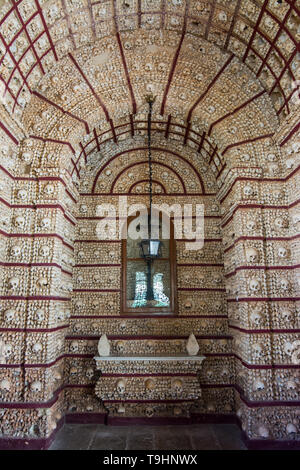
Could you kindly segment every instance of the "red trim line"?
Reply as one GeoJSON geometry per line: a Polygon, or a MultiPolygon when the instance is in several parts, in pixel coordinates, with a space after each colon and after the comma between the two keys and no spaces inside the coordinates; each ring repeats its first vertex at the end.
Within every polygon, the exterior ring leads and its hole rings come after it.
{"type": "Polygon", "coordinates": [[[219,71],[215,76],[206,89],[203,93],[195,102],[192,106],[188,114],[187,119],[188,123],[191,120],[193,112],[195,109],[203,99],[211,88],[222,74],[232,60],[234,56],[234,54],[232,54],[219,71]]]}

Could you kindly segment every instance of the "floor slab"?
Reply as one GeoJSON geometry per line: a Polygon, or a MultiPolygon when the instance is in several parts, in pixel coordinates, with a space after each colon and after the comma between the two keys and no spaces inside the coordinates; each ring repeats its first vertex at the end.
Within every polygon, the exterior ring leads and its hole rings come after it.
{"type": "Polygon", "coordinates": [[[242,450],[246,448],[241,439],[239,428],[235,425],[225,424],[203,424],[187,425],[165,426],[107,426],[100,424],[66,424],[58,433],[49,450],[160,450],[242,450]]]}

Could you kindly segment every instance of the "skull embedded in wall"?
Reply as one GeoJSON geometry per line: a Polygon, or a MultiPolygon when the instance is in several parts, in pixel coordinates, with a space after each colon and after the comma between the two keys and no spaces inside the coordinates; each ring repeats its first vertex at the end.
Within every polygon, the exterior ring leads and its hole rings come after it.
{"type": "Polygon", "coordinates": [[[125,349],[125,342],[121,340],[119,341],[117,341],[116,346],[117,352],[119,353],[123,353],[125,349]]]}
{"type": "Polygon", "coordinates": [[[118,393],[122,395],[125,391],[126,385],[125,381],[123,379],[119,379],[116,384],[116,389],[118,393]]]}
{"type": "Polygon", "coordinates": [[[25,222],[25,218],[22,216],[17,216],[15,219],[15,226],[19,228],[22,228],[24,226],[25,222]]]}
{"type": "Polygon", "coordinates": [[[152,379],[147,379],[145,382],[145,386],[146,390],[151,391],[155,389],[155,381],[152,379]]]}
{"type": "Polygon", "coordinates": [[[178,379],[175,379],[172,383],[172,388],[176,394],[181,394],[183,390],[183,385],[182,380],[178,379]]]}
{"type": "Polygon", "coordinates": [[[43,229],[45,229],[50,228],[51,224],[51,219],[48,217],[44,217],[46,218],[41,219],[40,224],[43,229]]]}
{"type": "Polygon", "coordinates": [[[289,286],[289,281],[285,278],[281,278],[280,281],[280,285],[281,289],[285,291],[288,290],[289,286]]]}
{"type": "Polygon", "coordinates": [[[42,383],[39,381],[33,381],[35,382],[31,383],[30,388],[32,392],[37,393],[41,391],[42,387],[42,383]]]}
{"type": "Polygon", "coordinates": [[[260,425],[257,432],[260,437],[264,438],[268,438],[269,436],[269,432],[268,428],[264,425],[260,425]]]}
{"type": "Polygon", "coordinates": [[[251,312],[250,316],[250,320],[252,324],[253,323],[256,327],[257,326],[261,323],[262,317],[262,315],[255,309],[251,312]]]}
{"type": "Polygon", "coordinates": [[[16,314],[16,311],[12,309],[7,309],[5,312],[5,318],[7,322],[11,322],[13,321],[16,314]]]}
{"type": "Polygon", "coordinates": [[[49,183],[50,184],[45,185],[44,189],[44,193],[48,196],[52,196],[54,193],[54,191],[55,189],[53,184],[49,183]]]}
{"type": "Polygon", "coordinates": [[[295,424],[291,423],[288,423],[286,427],[286,430],[287,434],[296,434],[298,432],[296,427],[295,424]]]}
{"type": "Polygon", "coordinates": [[[5,392],[9,392],[11,388],[11,382],[7,379],[3,379],[0,383],[0,390],[4,391],[5,392]]]}
{"type": "Polygon", "coordinates": [[[264,383],[259,379],[256,379],[253,384],[253,390],[256,391],[260,391],[264,389],[265,387],[264,383]]]}
{"type": "Polygon", "coordinates": [[[41,352],[43,348],[41,343],[35,343],[32,348],[33,352],[35,353],[39,353],[41,352]]]}
{"type": "Polygon", "coordinates": [[[288,256],[288,251],[285,247],[281,246],[278,249],[278,256],[281,258],[287,258],[288,256]]]}
{"type": "Polygon", "coordinates": [[[21,189],[19,190],[18,190],[17,194],[17,198],[23,201],[26,199],[27,195],[27,191],[25,189],[21,189]]]}
{"type": "Polygon", "coordinates": [[[37,284],[40,288],[44,288],[48,286],[48,279],[45,277],[40,277],[37,282],[37,284]]]}
{"type": "Polygon", "coordinates": [[[258,252],[255,248],[251,247],[247,248],[246,249],[246,258],[247,262],[253,263],[254,262],[258,261],[258,252]]]}
{"type": "Polygon", "coordinates": [[[282,217],[277,217],[274,221],[274,226],[275,230],[280,230],[288,228],[288,220],[286,218],[282,217]]]}
{"type": "Polygon", "coordinates": [[[72,341],[70,345],[70,350],[73,354],[74,353],[78,352],[79,348],[79,343],[76,341],[72,341]]]}
{"type": "Polygon", "coordinates": [[[260,281],[260,280],[256,278],[254,278],[250,280],[249,284],[250,290],[252,293],[256,293],[260,291],[260,286],[261,288],[260,281]]]}
{"type": "Polygon", "coordinates": [[[20,281],[18,277],[13,277],[9,279],[8,284],[10,289],[15,290],[19,287],[20,281]]]}
{"type": "Polygon", "coordinates": [[[147,407],[145,410],[145,415],[150,418],[151,417],[154,415],[154,409],[151,407],[147,407]]]}
{"type": "Polygon", "coordinates": [[[88,208],[86,204],[82,204],[80,207],[80,212],[82,213],[86,213],[88,209],[88,208]]]}
{"type": "Polygon", "coordinates": [[[17,257],[21,254],[22,250],[22,249],[21,245],[15,245],[11,247],[10,254],[15,257],[17,257]]]}
{"type": "Polygon", "coordinates": [[[250,196],[254,195],[254,192],[251,186],[249,185],[247,185],[245,186],[243,191],[245,196],[248,197],[252,197],[250,196]]]}
{"type": "Polygon", "coordinates": [[[94,375],[94,370],[91,368],[87,368],[86,372],[85,374],[88,379],[92,379],[94,375]]]}
{"type": "Polygon", "coordinates": [[[28,164],[32,161],[33,155],[33,153],[29,151],[22,153],[22,160],[27,164],[28,164]]]}
{"type": "Polygon", "coordinates": [[[256,343],[258,342],[254,343],[253,343],[251,347],[252,347],[252,350],[255,355],[260,357],[263,351],[263,347],[261,343],[256,343]]]}
{"type": "Polygon", "coordinates": [[[37,309],[36,314],[37,320],[40,322],[44,320],[45,315],[43,310],[41,309],[37,309]]]}
{"type": "Polygon", "coordinates": [[[256,227],[256,221],[251,219],[249,220],[248,220],[246,224],[246,228],[251,231],[255,229],[256,227]]]}
{"type": "Polygon", "coordinates": [[[84,258],[85,254],[84,251],[80,250],[78,253],[78,257],[81,259],[84,258]]]}
{"type": "Polygon", "coordinates": [[[293,315],[291,311],[289,309],[285,308],[284,307],[281,311],[281,317],[284,322],[287,323],[291,322],[292,318],[293,320],[293,315]]]}
{"type": "Polygon", "coordinates": [[[40,255],[44,257],[48,257],[50,253],[50,249],[49,246],[45,245],[42,245],[40,248],[40,252],[39,250],[40,255]]]}

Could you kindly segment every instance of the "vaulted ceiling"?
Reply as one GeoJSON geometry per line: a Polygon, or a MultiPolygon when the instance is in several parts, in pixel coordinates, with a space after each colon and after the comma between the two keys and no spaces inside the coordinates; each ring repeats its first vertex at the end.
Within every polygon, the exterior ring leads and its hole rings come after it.
{"type": "Polygon", "coordinates": [[[28,137],[65,143],[77,154],[74,158],[74,172],[81,156],[86,162],[87,157],[109,140],[113,142],[145,132],[146,110],[145,94],[153,93],[156,97],[154,108],[153,127],[156,132],[179,139],[199,151],[206,148],[210,161],[217,161],[216,172],[220,172],[225,163],[225,155],[237,146],[270,138],[295,104],[299,74],[300,0],[294,0],[180,0],[0,0],[0,53],[1,97],[4,106],[22,125],[28,137]]]}

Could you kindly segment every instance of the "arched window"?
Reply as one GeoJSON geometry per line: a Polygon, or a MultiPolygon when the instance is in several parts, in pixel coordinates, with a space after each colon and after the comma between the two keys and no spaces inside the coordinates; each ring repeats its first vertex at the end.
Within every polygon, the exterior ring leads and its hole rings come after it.
{"type": "MultiPolygon", "coordinates": [[[[159,239],[161,242],[161,252],[159,258],[149,261],[143,255],[143,251],[141,246],[142,236],[137,239],[133,239],[128,236],[126,240],[122,240],[122,260],[123,264],[122,269],[123,274],[122,279],[122,313],[135,315],[142,314],[176,314],[176,263],[174,235],[174,231],[172,222],[170,222],[170,235],[169,239],[162,239],[162,229],[160,220],[159,231],[159,239]]],[[[130,223],[137,223],[135,218],[128,219],[127,231],[130,232],[130,223]]],[[[139,230],[139,224],[136,229],[139,230]]]]}

